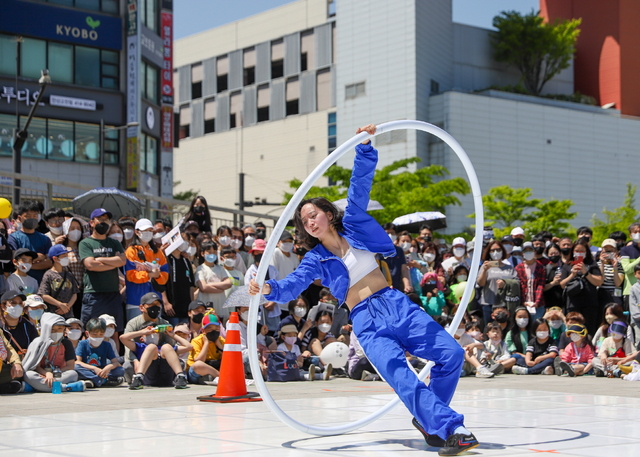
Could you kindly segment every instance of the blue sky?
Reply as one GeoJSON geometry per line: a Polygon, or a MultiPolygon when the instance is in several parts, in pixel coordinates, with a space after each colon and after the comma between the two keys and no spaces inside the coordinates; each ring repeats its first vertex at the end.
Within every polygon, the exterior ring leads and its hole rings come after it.
{"type": "MultiPolygon", "coordinates": [[[[293,1],[294,0],[241,0],[237,1],[221,0],[175,0],[174,5],[174,38],[177,39],[247,17],[293,1]]],[[[506,10],[514,10],[524,13],[529,13],[532,9],[539,10],[539,0],[453,0],[453,21],[491,29],[492,18],[500,12],[506,10]]]]}

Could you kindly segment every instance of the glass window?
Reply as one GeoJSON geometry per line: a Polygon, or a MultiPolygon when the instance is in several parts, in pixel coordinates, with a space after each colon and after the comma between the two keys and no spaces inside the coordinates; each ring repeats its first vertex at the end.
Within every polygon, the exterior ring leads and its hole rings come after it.
{"type": "Polygon", "coordinates": [[[86,162],[99,163],[99,125],[93,124],[78,123],[75,124],[76,161],[81,162],[86,162]]]}
{"type": "Polygon", "coordinates": [[[48,50],[48,68],[56,83],[60,82],[67,83],[73,83],[73,46],[58,43],[50,42],[48,50]]]}
{"type": "Polygon", "coordinates": [[[145,62],[141,62],[141,96],[157,104],[158,102],[158,70],[153,66],[145,62]]]}
{"type": "Polygon", "coordinates": [[[156,31],[157,27],[157,9],[156,0],[139,0],[139,5],[140,9],[139,11],[141,19],[141,23],[143,24],[153,31],[156,31]]]}
{"type": "Polygon", "coordinates": [[[16,126],[16,116],[7,114],[0,114],[0,155],[12,155],[12,140],[13,130],[16,126]]]}
{"type": "MultiPolygon", "coordinates": [[[[24,157],[41,158],[46,158],[46,155],[51,152],[53,146],[47,137],[46,124],[46,119],[42,118],[33,118],[28,128],[28,137],[22,150],[24,157]]],[[[28,116],[21,116],[21,127],[25,125],[28,116]]]]}
{"type": "Polygon", "coordinates": [[[15,75],[16,71],[16,44],[14,36],[0,35],[0,74],[4,74],[15,75]]]}
{"type": "Polygon", "coordinates": [[[157,145],[158,141],[154,138],[150,136],[147,136],[146,147],[146,161],[144,171],[153,174],[157,174],[157,145]]]}
{"type": "Polygon", "coordinates": [[[60,160],[74,160],[75,148],[73,122],[67,121],[49,119],[48,123],[48,137],[51,144],[51,149],[48,154],[48,158],[60,160]]]}
{"type": "Polygon", "coordinates": [[[66,6],[73,6],[73,0],[48,0],[49,2],[66,6]]]}
{"type": "Polygon", "coordinates": [[[107,164],[114,165],[118,164],[119,160],[119,141],[120,131],[115,129],[110,126],[106,126],[106,129],[104,133],[104,163],[107,164]]]}
{"type": "Polygon", "coordinates": [[[118,14],[119,13],[118,6],[118,0],[102,0],[102,11],[108,13],[114,14],[118,14]]]}
{"type": "Polygon", "coordinates": [[[27,38],[24,38],[20,46],[21,53],[20,60],[20,75],[29,78],[39,79],[41,75],[41,70],[47,68],[46,59],[46,41],[27,38]]]}
{"type": "Polygon", "coordinates": [[[76,7],[90,10],[99,11],[100,9],[100,0],[75,0],[75,5],[76,7]]]}
{"type": "Polygon", "coordinates": [[[100,53],[99,49],[85,47],[79,46],[75,46],[75,80],[76,84],[98,87],[100,86],[100,53]]]}

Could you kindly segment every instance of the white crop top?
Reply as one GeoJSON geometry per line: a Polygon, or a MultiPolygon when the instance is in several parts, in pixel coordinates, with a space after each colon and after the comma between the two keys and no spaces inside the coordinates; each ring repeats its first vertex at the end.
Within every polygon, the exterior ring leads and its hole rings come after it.
{"type": "Polygon", "coordinates": [[[375,254],[365,250],[356,249],[350,246],[349,249],[342,259],[349,272],[349,287],[351,287],[376,268],[379,267],[375,259],[375,254]]]}

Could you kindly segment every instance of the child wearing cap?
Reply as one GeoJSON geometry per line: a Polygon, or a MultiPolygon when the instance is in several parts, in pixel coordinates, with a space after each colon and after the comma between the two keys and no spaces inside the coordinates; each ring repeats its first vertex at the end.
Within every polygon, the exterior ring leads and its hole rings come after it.
{"type": "Polygon", "coordinates": [[[0,299],[1,303],[1,318],[3,330],[11,345],[21,358],[23,358],[30,343],[38,337],[38,331],[33,323],[24,314],[24,303],[26,296],[18,291],[14,290],[9,290],[3,294],[0,299]]]}
{"type": "Polygon", "coordinates": [[[87,339],[80,341],[76,349],[76,363],[75,368],[80,378],[91,382],[90,387],[100,387],[103,385],[109,387],[115,387],[121,385],[124,381],[124,370],[118,361],[117,356],[114,352],[110,344],[105,340],[104,335],[107,328],[106,322],[103,319],[93,318],[86,323],[86,331],[87,339]]]}
{"type": "Polygon", "coordinates": [[[105,331],[104,340],[111,345],[113,350],[116,355],[119,353],[119,345],[113,337],[116,332],[116,322],[114,317],[108,314],[102,314],[97,318],[104,320],[107,326],[105,331]]]}
{"type": "Polygon", "coordinates": [[[595,354],[594,348],[589,340],[586,327],[580,324],[570,324],[566,330],[566,334],[572,342],[565,346],[560,356],[561,361],[556,372],[557,376],[566,373],[569,377],[580,376],[586,374],[592,374],[593,361],[595,354]]]}
{"type": "Polygon", "coordinates": [[[36,327],[40,334],[41,324],[40,322],[42,317],[46,310],[46,305],[43,300],[39,295],[32,294],[28,296],[24,303],[25,309],[31,321],[36,327]]]}
{"type": "Polygon", "coordinates": [[[77,295],[80,291],[76,280],[73,274],[68,270],[69,260],[67,248],[60,244],[55,244],[49,251],[48,256],[53,262],[53,267],[46,271],[40,284],[38,292],[48,306],[48,311],[57,314],[61,315],[67,319],[74,317],[72,309],[77,299],[77,295]]]}
{"type": "Polygon", "coordinates": [[[13,263],[16,269],[7,279],[7,290],[16,290],[26,295],[35,294],[38,290],[38,281],[32,277],[28,276],[28,272],[31,270],[33,262],[37,257],[37,253],[26,248],[22,248],[14,251],[13,263]]]}
{"type": "Polygon", "coordinates": [[[192,349],[187,360],[187,364],[188,370],[187,374],[189,382],[195,384],[201,384],[207,381],[212,381],[215,377],[219,376],[219,372],[225,340],[220,335],[220,322],[218,318],[215,314],[209,313],[204,316],[202,323],[201,334],[191,341],[192,349]]]}
{"type": "MultiPolygon", "coordinates": [[[[185,323],[180,324],[174,328],[174,335],[182,339],[180,340],[175,340],[179,342],[183,340],[190,343],[191,337],[191,332],[188,325],[185,323]]],[[[193,346],[189,343],[188,345],[182,344],[175,344],[174,349],[178,355],[184,367],[186,367],[186,361],[193,346]]]]}
{"type": "Polygon", "coordinates": [[[596,377],[602,377],[606,375],[612,375],[618,377],[623,373],[622,368],[630,365],[632,361],[638,357],[639,353],[633,346],[631,340],[626,337],[628,329],[628,325],[622,321],[614,321],[610,326],[608,330],[609,336],[605,338],[601,345],[598,353],[598,357],[594,357],[593,362],[594,370],[596,377]]]}
{"type": "Polygon", "coordinates": [[[76,349],[80,340],[83,336],[84,331],[84,327],[83,322],[76,318],[68,318],[66,322],[68,326],[66,332],[66,336],[71,342],[73,344],[74,350],[76,349]]]}

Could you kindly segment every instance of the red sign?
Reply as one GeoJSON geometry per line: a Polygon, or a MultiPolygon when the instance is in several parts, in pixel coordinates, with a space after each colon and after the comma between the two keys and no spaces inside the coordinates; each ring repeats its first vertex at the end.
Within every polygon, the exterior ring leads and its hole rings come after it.
{"type": "Polygon", "coordinates": [[[161,72],[162,92],[163,103],[173,104],[173,96],[174,92],[173,85],[173,32],[172,13],[164,11],[161,13],[162,29],[161,34],[163,45],[163,67],[161,72]]]}

